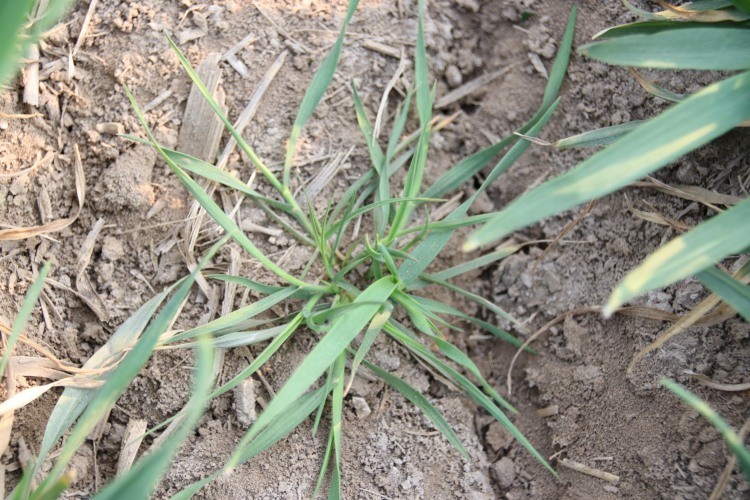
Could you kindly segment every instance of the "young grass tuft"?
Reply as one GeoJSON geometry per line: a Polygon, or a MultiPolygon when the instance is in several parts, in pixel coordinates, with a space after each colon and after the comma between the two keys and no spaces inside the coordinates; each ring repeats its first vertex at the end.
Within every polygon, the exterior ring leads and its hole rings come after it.
{"type": "MultiPolygon", "coordinates": [[[[344,33],[358,3],[351,0],[338,39],[313,78],[292,129],[281,180],[266,165],[232,125],[173,41],[169,41],[184,69],[227,128],[236,142],[275,193],[263,196],[207,162],[164,148],[156,141],[133,95],[125,89],[150,143],[225,234],[190,276],[142,307],[89,362],[98,368],[116,358],[115,368],[98,376],[105,386],[95,391],[68,388],[54,411],[62,418],[49,423],[36,469],[65,431],[80,417],[55,465],[38,489],[22,486],[18,498],[40,498],[52,491],[75,451],[95,422],[105,414],[155,349],[198,349],[197,376],[190,405],[157,428],[182,420],[180,428],[160,450],[141,459],[128,475],[105,488],[102,498],[150,493],[181,440],[185,438],[208,400],[232,389],[263,366],[292,335],[307,327],[318,341],[241,439],[235,450],[220,469],[188,487],[174,498],[188,498],[221,474],[227,473],[273,445],[314,413],[317,431],[328,408],[328,442],[316,493],[327,476],[329,497],[341,497],[343,403],[357,371],[366,368],[418,407],[465,459],[467,454],[454,431],[428,399],[404,381],[366,359],[378,336],[388,336],[491,414],[552,473],[556,473],[504,413],[517,411],[494,390],[473,361],[442,332],[461,330],[450,321],[465,320],[517,345],[519,341],[497,326],[416,294],[427,286],[439,286],[475,302],[498,317],[517,323],[514,317],[486,299],[450,283],[451,278],[496,262],[522,247],[504,249],[432,274],[426,272],[459,227],[476,225],[487,218],[465,216],[478,195],[521,156],[531,142],[514,134],[458,163],[431,186],[423,186],[431,134],[450,120],[432,117],[434,90],[429,81],[423,26],[425,2],[420,0],[416,47],[414,85],[397,113],[385,149],[380,145],[354,87],[353,92],[357,118],[373,164],[340,198],[319,215],[308,200],[296,200],[291,185],[295,145],[305,124],[332,79],[342,49],[344,33]],[[208,279],[232,283],[264,295],[262,299],[201,326],[179,333],[167,332],[202,265],[230,238],[273,274],[282,286],[260,283],[248,277],[219,274],[207,275],[208,279]],[[288,232],[312,249],[312,258],[301,275],[293,275],[266,256],[190,175],[199,175],[240,192],[266,210],[288,232]],[[269,342],[252,364],[228,382],[209,393],[210,349],[269,342]],[[505,151],[480,188],[442,222],[418,221],[415,214],[465,182],[505,151]],[[417,104],[418,128],[405,136],[411,101],[417,104]],[[274,319],[261,319],[259,314],[282,303],[289,313],[274,319]],[[362,217],[372,218],[374,232],[360,235],[356,229],[362,217]],[[390,181],[394,173],[407,168],[401,189],[390,181]],[[148,327],[149,320],[170,293],[172,297],[148,327]],[[397,321],[394,310],[403,309],[410,322],[397,321]],[[312,268],[322,270],[319,276],[308,276],[312,268]]],[[[557,96],[569,59],[576,13],[574,8],[538,113],[518,132],[535,138],[557,107],[557,96]]]]}

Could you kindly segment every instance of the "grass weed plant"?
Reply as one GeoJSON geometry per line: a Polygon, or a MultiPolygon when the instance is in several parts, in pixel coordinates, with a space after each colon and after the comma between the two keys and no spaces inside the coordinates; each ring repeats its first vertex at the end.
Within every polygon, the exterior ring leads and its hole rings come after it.
{"type": "MultiPolygon", "coordinates": [[[[609,64],[632,67],[678,70],[711,70],[739,72],[692,95],[678,95],[640,77],[639,81],[647,91],[659,98],[674,102],[672,107],[650,120],[633,122],[593,131],[562,140],[555,144],[558,148],[607,146],[568,172],[529,191],[489,218],[482,228],[471,234],[465,244],[465,249],[474,249],[504,237],[512,231],[617,190],[644,177],[739,126],[748,126],[750,119],[750,6],[746,0],[699,0],[677,7],[657,0],[666,10],[655,13],[639,10],[625,0],[626,7],[646,20],[607,29],[595,36],[595,41],[578,49],[581,54],[609,64]]],[[[696,275],[704,284],[730,304],[747,320],[750,316],[750,288],[741,280],[713,267],[725,257],[744,252],[750,247],[750,200],[745,199],[664,245],[623,278],[612,293],[605,307],[605,314],[609,315],[626,302],[650,290],[666,286],[691,275],[696,275]]]]}
{"type": "Polygon", "coordinates": [[[168,40],[185,71],[274,194],[264,195],[211,164],[161,146],[155,139],[133,95],[126,90],[148,139],[129,138],[151,144],[191,194],[225,233],[190,275],[143,305],[84,366],[99,388],[66,387],[47,425],[38,459],[29,464],[13,498],[54,498],[72,479],[66,472],[70,460],[99,420],[104,417],[157,348],[193,349],[198,352],[191,400],[184,410],[149,432],[168,426],[176,429],[156,451],[144,455],[127,473],[106,486],[95,498],[138,498],[150,495],[181,443],[194,428],[207,402],[237,386],[262,367],[291,336],[307,328],[318,340],[246,432],[223,467],[180,492],[175,498],[189,498],[212,480],[267,450],[311,415],[317,433],[327,413],[327,445],[314,497],[328,478],[328,497],[341,497],[342,433],[344,400],[358,370],[365,368],[417,406],[464,458],[469,458],[455,431],[428,399],[404,380],[366,359],[378,336],[387,335],[503,424],[528,451],[554,475],[553,469],[505,414],[517,411],[493,389],[470,358],[443,333],[462,331],[455,322],[468,321],[517,346],[519,340],[496,326],[416,293],[427,286],[440,286],[515,324],[517,320],[489,301],[450,282],[455,276],[497,262],[521,246],[501,249],[434,273],[427,272],[458,227],[475,225],[486,218],[465,216],[477,197],[523,154],[557,107],[559,90],[569,62],[576,14],[573,8],[539,110],[516,135],[512,135],[462,160],[429,186],[423,184],[431,133],[447,124],[431,114],[434,91],[430,84],[424,34],[424,1],[420,1],[414,64],[414,86],[396,112],[386,145],[379,144],[355,86],[351,85],[357,120],[372,161],[367,171],[320,214],[306,201],[293,196],[294,159],[301,132],[332,80],[342,49],[346,30],[359,1],[351,0],[337,40],[316,72],[302,100],[287,144],[283,171],[278,178],[237,131],[174,42],[168,40]],[[264,284],[249,277],[218,273],[205,278],[248,288],[263,298],[198,327],[172,334],[170,329],[203,267],[230,238],[276,277],[279,284],[264,284]],[[195,175],[237,190],[280,221],[286,233],[312,248],[312,257],[301,274],[293,275],[268,257],[193,179],[195,175]],[[265,343],[251,365],[217,388],[212,376],[212,350],[265,343]],[[431,222],[428,208],[500,157],[480,187],[444,220],[431,222]],[[63,435],[70,432],[50,472],[36,485],[42,463],[63,435]],[[353,228],[358,217],[371,217],[373,231],[359,236],[353,228]],[[263,313],[280,304],[290,313],[270,320],[263,313]],[[417,130],[406,134],[411,109],[417,113],[417,130]],[[406,169],[403,185],[392,182],[395,172],[406,169]]]}

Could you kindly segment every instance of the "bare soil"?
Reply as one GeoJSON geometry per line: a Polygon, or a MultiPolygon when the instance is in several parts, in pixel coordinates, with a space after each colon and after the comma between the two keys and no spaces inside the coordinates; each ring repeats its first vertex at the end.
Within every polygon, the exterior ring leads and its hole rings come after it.
{"type": "MultiPolygon", "coordinates": [[[[244,135],[270,165],[282,164],[285,141],[308,81],[336,35],[346,9],[346,1],[215,1],[211,3],[109,0],[98,4],[69,80],[68,53],[77,40],[89,2],[80,1],[42,48],[42,65],[63,61],[43,74],[39,109],[21,103],[22,80],[0,93],[0,111],[10,114],[39,112],[31,119],[0,118],[0,225],[29,226],[68,216],[75,209],[74,144],[80,148],[86,179],[86,200],[79,219],[64,231],[16,242],[0,242],[0,318],[9,325],[43,260],[52,262],[51,278],[73,288],[81,245],[98,219],[105,221],[86,272],[107,313],[98,316],[75,295],[58,287],[46,287],[45,314],[36,312],[25,333],[66,361],[81,364],[144,302],[187,272],[183,256],[185,218],[191,201],[169,170],[150,149],[109,134],[103,123],[116,122],[128,133],[143,135],[122,89],[126,83],[142,105],[170,90],[169,96],[150,110],[147,116],[162,143],[175,148],[190,87],[163,35],[164,30],[183,38],[181,48],[195,65],[214,52],[223,53],[252,32],[256,39],[236,54],[248,68],[247,78],[222,61],[222,85],[230,118],[238,116],[269,65],[285,50],[289,54],[244,135]],[[11,175],[41,160],[50,151],[54,159],[23,175],[11,175]]],[[[572,314],[534,343],[538,356],[522,356],[513,373],[512,403],[522,411],[512,419],[544,455],[573,460],[621,477],[613,484],[558,466],[559,478],[552,477],[494,421],[383,339],[372,352],[378,362],[427,394],[455,427],[472,458],[464,462],[412,404],[378,382],[358,379],[351,396],[365,400],[369,414],[351,400],[345,410],[343,483],[346,498],[597,498],[707,498],[730,456],[716,430],[656,384],[661,375],[679,380],[709,402],[737,429],[750,412],[747,392],[723,392],[698,385],[685,371],[698,372],[724,384],[749,381],[750,328],[736,317],[711,328],[694,327],[644,359],[629,379],[624,371],[632,356],[668,327],[652,320],[618,316],[605,322],[598,314],[572,314]],[[541,418],[536,410],[557,407],[557,414],[541,418]]],[[[510,72],[442,112],[462,112],[450,126],[433,136],[428,177],[432,180],[463,157],[518,129],[537,109],[545,82],[538,63],[549,69],[572,2],[567,0],[430,0],[427,33],[431,75],[436,79],[438,97],[460,83],[515,63],[510,72]]],[[[535,245],[495,266],[461,279],[460,284],[493,300],[529,324],[522,337],[562,313],[603,303],[618,279],[676,232],[641,220],[630,212],[627,203],[693,224],[710,215],[704,207],[648,189],[630,188],[601,200],[566,237],[543,256],[545,246],[535,245]]],[[[362,0],[351,26],[335,82],[303,135],[297,180],[311,179],[335,154],[353,150],[341,171],[319,196],[322,204],[338,195],[367,168],[368,156],[355,121],[348,83],[354,78],[372,116],[399,60],[364,47],[368,40],[411,51],[416,29],[416,6],[401,0],[362,0]]],[[[159,352],[113,410],[101,439],[89,442],[74,461],[78,479],[70,495],[84,498],[113,477],[127,422],[140,417],[153,425],[176,413],[189,399],[190,354],[159,352]]],[[[625,70],[575,57],[563,88],[561,105],[542,138],[554,140],[594,128],[650,117],[666,106],[647,95],[625,70]]],[[[270,450],[203,489],[200,498],[310,498],[326,443],[305,424],[270,450]]],[[[166,476],[156,496],[162,499],[220,467],[245,431],[232,393],[216,399],[166,476]]],[[[698,185],[741,196],[748,169],[748,129],[731,133],[657,175],[666,183],[698,185]]],[[[480,201],[478,211],[498,209],[534,184],[568,170],[590,152],[563,152],[535,145],[480,201]]],[[[10,448],[3,457],[6,494],[20,478],[19,455],[25,446],[35,454],[58,394],[55,389],[18,413],[10,448]]],[[[500,392],[507,394],[505,379],[514,348],[469,329],[457,339],[500,392]]],[[[607,26],[632,20],[619,1],[581,0],[576,46],[607,26]]],[[[680,315],[707,295],[697,282],[690,280],[640,299],[638,303],[680,315]]],[[[272,388],[279,388],[315,339],[303,332],[286,345],[262,373],[272,388]]],[[[307,252],[286,238],[255,233],[260,248],[295,271],[307,252]]],[[[581,212],[580,208],[518,233],[518,240],[553,239],[581,212]]],[[[711,81],[713,74],[650,74],[675,92],[692,92],[711,81]]],[[[196,291],[177,328],[208,320],[215,309],[205,295],[196,291]]],[[[229,350],[221,376],[224,381],[248,364],[253,349],[229,350]]],[[[746,498],[750,487],[734,470],[724,498],[746,498]]],[[[235,152],[227,168],[246,181],[252,172],[248,160],[235,152]]],[[[244,255],[239,272],[262,281],[274,279],[244,255]]],[[[436,298],[493,321],[486,311],[441,292],[436,298]]],[[[246,202],[238,219],[262,226],[274,225],[246,202]]],[[[198,254],[217,238],[216,226],[207,222],[197,244],[198,254]]],[[[461,260],[458,236],[441,264],[450,265],[461,260]]],[[[230,245],[212,263],[225,270],[231,259],[230,245]]],[[[268,390],[256,380],[258,399],[269,399],[268,390]]],[[[226,191],[221,197],[233,205],[237,195],[226,191]]],[[[44,381],[18,380],[22,387],[44,381]]]]}

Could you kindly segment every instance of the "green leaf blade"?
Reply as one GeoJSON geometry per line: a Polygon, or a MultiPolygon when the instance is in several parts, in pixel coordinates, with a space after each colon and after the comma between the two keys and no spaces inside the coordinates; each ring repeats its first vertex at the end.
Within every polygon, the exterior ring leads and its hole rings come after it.
{"type": "MultiPolygon", "coordinates": [[[[239,448],[255,437],[265,427],[291,407],[294,403],[325,371],[348,346],[359,332],[370,320],[395,290],[396,282],[389,276],[380,279],[371,285],[356,298],[352,303],[362,305],[336,318],[328,332],[300,364],[247,433],[239,448]]],[[[241,455],[234,454],[225,467],[229,469],[241,463],[241,455]]]]}
{"type": "Polygon", "coordinates": [[[112,371],[110,376],[103,385],[99,388],[76,424],[61,451],[56,463],[47,477],[31,498],[38,498],[51,488],[62,474],[77,450],[81,446],[96,424],[126,389],[151,356],[160,336],[165,332],[179,311],[193,284],[196,276],[225,242],[229,239],[227,235],[212,246],[187,279],[183,281],[172,297],[144,332],[138,342],[112,371]]]}
{"type": "Polygon", "coordinates": [[[619,32],[614,37],[609,33],[610,38],[583,46],[578,50],[584,55],[614,65],[669,69],[719,70],[742,70],[750,68],[750,27],[733,22],[715,23],[655,22],[644,22],[618,27],[619,32]]]}
{"type": "Polygon", "coordinates": [[[20,309],[12,326],[10,335],[8,336],[3,355],[0,359],[0,376],[3,376],[12,352],[32,312],[37,301],[43,290],[45,280],[50,270],[50,263],[46,262],[40,271],[38,277],[29,288],[20,309]]]}
{"type": "Polygon", "coordinates": [[[610,193],[648,174],[717,137],[750,118],[750,99],[746,98],[750,90],[750,72],[745,72],[712,85],[640,126],[609,147],[595,154],[567,173],[543,184],[512,202],[508,207],[495,215],[480,229],[471,235],[465,245],[465,250],[471,250],[502,238],[514,230],[528,225],[549,216],[610,193]]]}
{"type": "Polygon", "coordinates": [[[313,77],[306,91],[297,113],[287,146],[283,176],[283,186],[289,186],[292,163],[296,149],[297,142],[301,133],[302,128],[312,115],[314,111],[332,80],[335,72],[342,49],[347,28],[360,0],[350,0],[347,10],[345,19],[338,36],[330,51],[313,77]]]}
{"type": "Polygon", "coordinates": [[[605,309],[605,314],[611,314],[615,309],[631,299],[650,290],[664,286],[701,271],[730,255],[744,251],[750,244],[750,233],[747,222],[750,218],[750,198],[741,203],[697,226],[687,233],[671,241],[646,258],[643,263],[629,273],[614,290],[605,309]]]}
{"type": "Polygon", "coordinates": [[[707,419],[722,435],[727,444],[737,458],[745,480],[750,481],[750,452],[744,445],[737,434],[728,425],[707,403],[696,396],[678,383],[668,379],[662,379],[660,383],[707,419]]]}
{"type": "Polygon", "coordinates": [[[742,316],[746,321],[750,322],[750,286],[744,284],[735,279],[723,272],[715,268],[708,268],[697,275],[698,279],[708,288],[714,293],[718,295],[742,316]]]}
{"type": "Polygon", "coordinates": [[[435,407],[422,394],[400,378],[365,360],[364,365],[380,378],[400,393],[422,411],[433,424],[454,447],[460,454],[464,458],[468,460],[469,456],[456,433],[450,425],[435,407]]]}
{"type": "Polygon", "coordinates": [[[203,336],[198,343],[198,361],[195,369],[193,390],[191,399],[187,404],[188,411],[182,425],[156,450],[138,461],[132,469],[112,482],[93,498],[96,500],[109,500],[145,498],[150,497],[168,465],[173,459],[179,448],[196,426],[209,400],[209,395],[213,382],[213,350],[207,337],[203,336]]]}

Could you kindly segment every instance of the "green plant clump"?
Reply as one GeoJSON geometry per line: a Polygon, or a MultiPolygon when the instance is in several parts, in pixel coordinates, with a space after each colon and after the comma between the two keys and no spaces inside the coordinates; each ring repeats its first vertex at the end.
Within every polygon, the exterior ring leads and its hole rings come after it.
{"type": "MultiPolygon", "coordinates": [[[[739,72],[692,95],[679,95],[638,77],[644,88],[655,96],[675,103],[670,109],[647,121],[637,121],[589,132],[556,142],[558,148],[599,146],[612,143],[565,174],[549,181],[528,192],[494,215],[482,228],[471,235],[465,245],[465,249],[473,249],[497,240],[517,229],[622,188],[717,138],[736,127],[750,125],[750,5],[747,0],[698,0],[655,13],[639,10],[626,1],[627,8],[647,20],[610,28],[596,35],[595,41],[578,49],[584,55],[613,65],[673,70],[710,70],[739,72]]],[[[666,286],[694,274],[746,319],[750,321],[750,289],[745,272],[738,272],[734,278],[713,266],[726,257],[747,251],[750,247],[750,200],[745,199],[725,211],[718,214],[657,250],[622,280],[612,293],[605,308],[605,314],[609,315],[626,302],[650,290],[666,286]]]]}
{"type": "MultiPolygon", "coordinates": [[[[96,379],[104,385],[98,390],[75,387],[66,388],[48,423],[39,457],[14,492],[15,498],[50,498],[70,481],[63,471],[95,425],[120,396],[156,348],[199,349],[192,400],[181,413],[163,424],[178,428],[156,452],[144,456],[129,472],[104,488],[96,498],[141,498],[151,493],[180,444],[194,427],[208,400],[232,389],[263,366],[292,335],[306,327],[318,341],[248,430],[222,468],[184,490],[176,498],[187,498],[222,473],[227,473],[273,445],[313,414],[316,432],[327,408],[329,417],[327,446],[315,495],[329,472],[329,498],[340,498],[343,408],[345,397],[358,370],[365,367],[417,406],[464,458],[469,458],[453,429],[427,398],[404,381],[365,358],[379,335],[387,335],[497,419],[554,475],[554,471],[505,414],[517,411],[494,390],[468,356],[448,340],[443,331],[461,331],[452,321],[468,321],[518,346],[520,341],[492,324],[416,293],[426,286],[441,286],[512,322],[517,321],[493,303],[449,282],[454,277],[500,260],[521,247],[504,248],[435,273],[426,272],[458,227],[475,225],[487,218],[465,216],[477,197],[527,150],[529,140],[514,134],[462,160],[430,186],[424,186],[431,132],[446,124],[432,119],[433,91],[430,86],[423,28],[424,1],[419,1],[419,19],[414,63],[415,85],[396,112],[386,145],[375,139],[371,124],[353,84],[356,116],[373,164],[337,201],[318,214],[307,200],[300,201],[292,193],[293,161],[300,133],[332,80],[342,49],[345,31],[359,1],[351,0],[338,38],[314,76],[300,106],[287,146],[283,172],[279,178],[235,129],[173,41],[169,40],[187,74],[275,194],[266,197],[213,165],[158,145],[133,95],[126,91],[147,134],[149,142],[211,217],[223,228],[225,236],[214,245],[191,275],[148,302],[120,327],[110,340],[83,368],[103,371],[96,379]],[[170,336],[166,334],[199,272],[220,246],[231,239],[277,277],[281,285],[264,284],[244,276],[213,274],[206,278],[246,287],[264,296],[260,300],[208,323],[170,336]],[[291,274],[269,259],[197,183],[191,174],[234,188],[265,210],[288,234],[312,249],[312,257],[299,277],[291,274]],[[267,342],[252,364],[218,389],[211,386],[212,350],[267,342]],[[442,221],[430,221],[429,206],[470,179],[502,153],[479,189],[442,221]],[[48,476],[34,489],[30,485],[44,458],[71,426],[72,430],[48,476]],[[281,303],[289,314],[269,320],[262,313],[281,303]],[[405,134],[412,103],[418,115],[418,130],[405,134]],[[372,229],[359,237],[353,227],[359,217],[367,217],[361,225],[372,229]],[[406,168],[405,180],[399,189],[392,180],[395,173],[406,168]],[[400,308],[409,321],[398,321],[395,312],[400,308]]],[[[557,108],[559,91],[569,60],[575,21],[573,9],[538,112],[519,132],[525,137],[535,137],[557,108]]]]}

